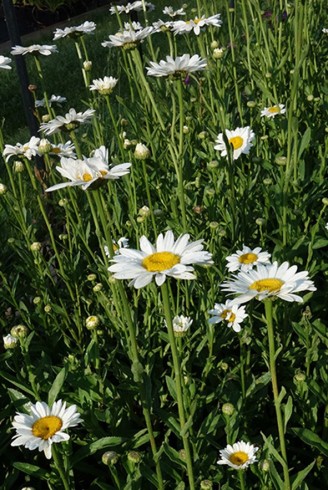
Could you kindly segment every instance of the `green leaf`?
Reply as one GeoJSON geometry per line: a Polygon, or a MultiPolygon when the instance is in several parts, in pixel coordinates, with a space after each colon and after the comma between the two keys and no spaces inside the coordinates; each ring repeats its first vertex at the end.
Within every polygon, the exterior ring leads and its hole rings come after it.
{"type": "Polygon", "coordinates": [[[292,484],[292,490],[297,490],[297,489],[300,485],[311,470],[313,467],[316,461],[315,459],[312,463],[311,463],[305,468],[298,473],[295,479],[292,484]]]}
{"type": "Polygon", "coordinates": [[[176,401],[176,386],[174,380],[168,376],[165,376],[167,386],[170,393],[173,399],[176,401]]]}
{"type": "Polygon", "coordinates": [[[126,439],[119,437],[112,436],[114,437],[106,437],[102,438],[95,442],[91,443],[77,451],[71,459],[72,467],[82,460],[100,450],[113,447],[120,446],[126,439]]]}
{"type": "Polygon", "coordinates": [[[276,490],[280,490],[284,488],[283,480],[281,478],[272,460],[271,459],[269,468],[270,470],[270,475],[273,483],[276,490]]]}
{"type": "Polygon", "coordinates": [[[17,387],[21,390],[27,393],[34,398],[35,396],[32,390],[31,390],[24,385],[22,383],[18,382],[16,377],[12,376],[7,373],[3,371],[0,371],[0,376],[2,377],[17,387]]]}
{"type": "Polygon", "coordinates": [[[15,468],[22,472],[32,476],[37,477],[41,479],[48,479],[49,477],[49,473],[45,470],[35,465],[30,464],[21,462],[14,462],[13,465],[15,468]]]}
{"type": "Polygon", "coordinates": [[[48,396],[48,403],[51,407],[52,406],[58,395],[62,387],[66,377],[67,373],[66,367],[64,367],[58,374],[55,379],[49,391],[48,396]]]}
{"type": "Polygon", "coordinates": [[[298,161],[304,151],[309,145],[311,137],[311,129],[309,126],[304,133],[301,141],[298,153],[298,161]]]}
{"type": "Polygon", "coordinates": [[[284,415],[284,431],[286,432],[287,425],[293,412],[293,403],[292,398],[293,397],[289,396],[287,402],[283,407],[284,415]]]}
{"type": "Polygon", "coordinates": [[[323,454],[328,457],[328,443],[324,442],[318,435],[308,429],[302,428],[292,428],[292,431],[304,442],[312,447],[316,448],[317,449],[323,454]]]}

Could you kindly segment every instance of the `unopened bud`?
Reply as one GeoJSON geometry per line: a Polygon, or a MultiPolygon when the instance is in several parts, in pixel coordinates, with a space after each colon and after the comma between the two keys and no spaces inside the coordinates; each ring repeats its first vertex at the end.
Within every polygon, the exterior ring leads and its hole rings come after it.
{"type": "Polygon", "coordinates": [[[277,156],[275,159],[275,163],[277,163],[279,165],[286,165],[287,161],[287,158],[284,156],[277,156]]]}
{"type": "Polygon", "coordinates": [[[207,165],[208,168],[217,168],[218,166],[218,162],[217,160],[214,160],[210,161],[207,165]]]}
{"type": "Polygon", "coordinates": [[[215,229],[219,226],[219,223],[215,221],[213,221],[209,223],[210,228],[214,230],[215,229]]]}
{"type": "Polygon", "coordinates": [[[58,203],[60,205],[58,206],[65,207],[67,205],[68,201],[67,199],[63,198],[64,199],[60,199],[58,203]]]}
{"type": "Polygon", "coordinates": [[[263,472],[269,472],[270,470],[270,461],[266,459],[265,459],[261,462],[260,467],[261,468],[263,472]]]}
{"type": "Polygon", "coordinates": [[[150,155],[150,151],[144,144],[140,143],[138,143],[135,148],[134,155],[136,159],[143,160],[147,159],[150,155]]]}
{"type": "Polygon", "coordinates": [[[92,330],[98,327],[98,326],[100,322],[99,317],[95,316],[89,316],[86,320],[86,325],[87,329],[92,330]]]}
{"type": "Polygon", "coordinates": [[[39,242],[33,242],[30,246],[30,250],[33,252],[39,252],[41,250],[42,244],[39,242]]]}
{"type": "Polygon", "coordinates": [[[183,132],[184,134],[188,134],[189,132],[189,127],[185,125],[183,127],[183,132]]]}
{"type": "Polygon", "coordinates": [[[97,283],[93,288],[93,292],[98,293],[96,292],[100,292],[102,290],[103,286],[101,283],[97,283]]]}
{"type": "Polygon", "coordinates": [[[42,121],[43,123],[47,123],[51,120],[51,116],[48,114],[46,114],[42,116],[42,121]]]}
{"type": "Polygon", "coordinates": [[[139,452],[135,451],[129,451],[127,456],[129,461],[135,464],[139,463],[141,460],[141,454],[139,452]]]}
{"type": "Polygon", "coordinates": [[[150,210],[148,206],[145,205],[141,207],[138,212],[139,216],[144,217],[145,217],[149,216],[150,212],[150,210]]]}
{"type": "Polygon", "coordinates": [[[4,195],[7,191],[7,186],[1,183],[0,184],[0,195],[4,195]]]}
{"type": "Polygon", "coordinates": [[[83,69],[88,72],[89,71],[91,71],[92,67],[92,61],[87,60],[83,62],[83,69]]]}
{"type": "Polygon", "coordinates": [[[213,40],[215,41],[212,41],[210,45],[211,49],[215,49],[218,48],[219,45],[217,41],[213,40]]]}
{"type": "Polygon", "coordinates": [[[21,161],[20,160],[16,160],[13,165],[13,169],[15,173],[22,173],[25,169],[24,163],[21,161]]]}
{"type": "Polygon", "coordinates": [[[212,490],[213,486],[213,483],[209,480],[202,480],[200,483],[200,489],[203,490],[212,490]]]}
{"type": "Polygon", "coordinates": [[[247,102],[247,106],[250,108],[254,108],[256,106],[256,102],[251,100],[247,102]]]}
{"type": "Polygon", "coordinates": [[[326,206],[328,206],[328,198],[326,197],[325,196],[322,200],[322,203],[326,206]]]}
{"type": "Polygon", "coordinates": [[[263,226],[265,223],[265,219],[261,218],[257,218],[256,220],[256,224],[259,226],[263,226]]]}
{"type": "Polygon", "coordinates": [[[95,279],[96,281],[97,275],[95,274],[90,274],[87,276],[87,280],[91,282],[93,282],[95,279]]]}
{"type": "Polygon", "coordinates": [[[14,337],[10,334],[7,335],[3,337],[4,348],[7,349],[13,349],[16,347],[18,340],[18,339],[14,337]]]}
{"type": "Polygon", "coordinates": [[[51,305],[47,304],[49,305],[45,305],[44,310],[46,313],[50,313],[52,309],[51,305]]]}
{"type": "Polygon", "coordinates": [[[223,57],[224,53],[224,52],[223,48],[215,48],[213,51],[213,58],[216,59],[221,59],[223,57]]]}
{"type": "Polygon", "coordinates": [[[41,297],[38,296],[33,299],[33,303],[36,305],[40,303],[41,301],[41,297]]]}
{"type": "Polygon", "coordinates": [[[38,151],[42,154],[46,154],[50,152],[52,148],[50,141],[44,138],[42,139],[41,139],[39,144],[38,151]]]}
{"type": "Polygon", "coordinates": [[[233,405],[230,403],[224,403],[222,407],[222,413],[225,415],[230,416],[234,413],[235,409],[233,405]]]}
{"type": "Polygon", "coordinates": [[[119,454],[114,451],[106,451],[102,456],[102,463],[106,465],[114,465],[118,462],[119,456],[119,454]]]}
{"type": "Polygon", "coordinates": [[[28,332],[28,328],[24,325],[18,325],[13,327],[12,326],[11,332],[10,332],[13,337],[18,338],[23,338],[27,336],[28,332]]]}
{"type": "Polygon", "coordinates": [[[297,372],[294,376],[294,378],[293,378],[295,383],[302,383],[306,380],[306,376],[305,373],[301,372],[297,372]]]}

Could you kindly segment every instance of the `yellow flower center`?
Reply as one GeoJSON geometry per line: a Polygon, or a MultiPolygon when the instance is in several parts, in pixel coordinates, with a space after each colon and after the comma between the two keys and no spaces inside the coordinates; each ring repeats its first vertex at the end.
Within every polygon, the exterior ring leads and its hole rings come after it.
{"type": "Polygon", "coordinates": [[[245,253],[239,257],[239,262],[243,264],[251,264],[255,262],[258,258],[258,257],[256,254],[252,253],[245,253]]]}
{"type": "Polygon", "coordinates": [[[193,22],[196,24],[197,24],[203,19],[196,17],[193,22]]]}
{"type": "Polygon", "coordinates": [[[102,177],[106,176],[108,173],[108,171],[106,170],[100,170],[100,173],[102,177]]]}
{"type": "Polygon", "coordinates": [[[239,136],[236,136],[229,139],[229,143],[233,146],[234,150],[236,150],[242,147],[243,143],[243,138],[239,136]]]}
{"type": "Polygon", "coordinates": [[[60,154],[61,150],[59,147],[52,147],[52,153],[59,154],[60,154]]]}
{"type": "Polygon", "coordinates": [[[238,466],[240,466],[247,462],[249,458],[247,453],[246,453],[242,451],[238,451],[234,453],[229,457],[229,461],[234,464],[238,466]]]}
{"type": "Polygon", "coordinates": [[[38,437],[44,440],[48,440],[50,438],[60,430],[63,424],[61,419],[56,416],[48,416],[38,419],[32,426],[32,434],[36,437],[38,437]]]}
{"type": "Polygon", "coordinates": [[[281,280],[276,278],[268,278],[264,279],[261,279],[252,283],[249,287],[249,289],[258,291],[259,293],[267,291],[272,293],[279,292],[284,283],[285,282],[281,280]]]}
{"type": "Polygon", "coordinates": [[[82,175],[82,180],[86,182],[87,182],[91,181],[93,177],[92,176],[92,175],[86,172],[82,175]]]}
{"type": "Polygon", "coordinates": [[[229,322],[234,322],[236,318],[236,316],[231,310],[227,309],[226,309],[221,313],[221,317],[229,322]]]}
{"type": "Polygon", "coordinates": [[[268,108],[268,112],[271,113],[275,114],[276,113],[280,113],[280,107],[276,105],[277,106],[273,106],[268,108]]]}
{"type": "Polygon", "coordinates": [[[170,269],[176,264],[180,263],[180,256],[174,254],[170,252],[157,252],[148,256],[142,261],[142,265],[147,271],[152,272],[159,272],[170,269]]]}

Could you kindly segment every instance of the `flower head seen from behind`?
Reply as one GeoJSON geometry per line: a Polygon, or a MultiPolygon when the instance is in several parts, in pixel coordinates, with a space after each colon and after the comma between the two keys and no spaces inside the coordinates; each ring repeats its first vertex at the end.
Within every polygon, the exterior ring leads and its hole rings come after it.
{"type": "Polygon", "coordinates": [[[42,123],[40,126],[40,131],[42,131],[47,135],[53,134],[58,132],[62,130],[71,131],[77,128],[81,124],[87,122],[95,113],[95,109],[88,109],[82,113],[81,111],[77,113],[75,109],[71,108],[68,113],[64,116],[58,116],[46,123],[42,123]]]}
{"type": "Polygon", "coordinates": [[[284,114],[286,113],[286,109],[284,105],[282,104],[278,104],[276,105],[264,108],[261,112],[261,117],[273,118],[278,115],[284,114]]]}
{"type": "Polygon", "coordinates": [[[64,29],[57,28],[54,32],[54,36],[53,40],[56,40],[67,37],[76,38],[80,37],[83,35],[88,34],[92,34],[96,28],[96,24],[94,22],[86,21],[84,23],[78,26],[65,27],[64,29]]]}
{"type": "Polygon", "coordinates": [[[30,414],[17,413],[14,419],[13,426],[16,430],[16,434],[13,438],[11,445],[16,446],[22,445],[28,449],[32,450],[37,449],[44,452],[47,459],[50,459],[52,455],[52,444],[62,442],[69,440],[70,436],[64,431],[69,428],[77,426],[82,421],[75,404],[66,409],[66,403],[59,399],[50,407],[44,402],[39,402],[29,407],[30,414]]]}
{"type": "Polygon", "coordinates": [[[237,470],[244,470],[250,465],[257,461],[255,454],[259,448],[247,442],[241,441],[231,445],[227,445],[226,448],[220,451],[220,458],[217,462],[217,464],[222,465],[227,465],[237,470]]]}
{"type": "Polygon", "coordinates": [[[117,279],[131,279],[129,285],[139,289],[149,284],[154,277],[157,285],[160,286],[165,282],[167,276],[177,279],[185,279],[190,280],[195,279],[194,270],[191,264],[212,264],[212,255],[208,252],[203,250],[202,239],[189,243],[190,234],[186,234],[182,235],[175,241],[173,233],[169,230],[164,235],[160,234],[156,241],[156,246],[153,246],[145,236],[140,237],[140,251],[135,249],[121,248],[118,255],[113,256],[114,264],[110,266],[108,270],[113,273],[113,277],[117,279]]]}
{"type": "Polygon", "coordinates": [[[173,32],[176,34],[180,34],[187,33],[192,31],[198,36],[203,28],[207,26],[211,26],[220,27],[222,23],[220,19],[220,14],[216,14],[206,18],[205,15],[187,21],[181,20],[175,21],[173,27],[173,32]]]}
{"type": "Polygon", "coordinates": [[[207,61],[199,57],[199,55],[193,55],[191,58],[189,54],[185,54],[174,59],[170,56],[166,56],[166,61],[162,60],[158,63],[150,62],[151,67],[146,67],[147,71],[147,75],[151,76],[162,77],[166,77],[171,76],[177,78],[186,78],[189,74],[197,71],[201,71],[205,69],[207,65],[207,61]]]}
{"type": "Polygon", "coordinates": [[[268,264],[271,256],[268,252],[261,252],[261,247],[257,247],[254,249],[252,249],[247,246],[243,245],[242,250],[237,250],[237,252],[227,257],[226,259],[228,263],[227,267],[230,273],[238,270],[245,271],[245,272],[252,269],[259,264],[268,264]]]}
{"type": "Polygon", "coordinates": [[[209,314],[213,316],[209,320],[209,324],[215,324],[223,322],[227,323],[227,327],[232,328],[236,332],[240,332],[241,328],[240,323],[248,316],[245,312],[245,307],[237,304],[233,304],[232,300],[228,300],[224,303],[220,304],[215,304],[213,310],[209,310],[209,314]]]}
{"type": "Polygon", "coordinates": [[[2,55],[0,55],[0,69],[10,70],[13,68],[10,65],[10,63],[13,61],[8,57],[6,57],[2,55]]]}
{"type": "Polygon", "coordinates": [[[272,264],[258,265],[256,269],[251,270],[247,272],[240,272],[230,281],[226,281],[223,285],[222,289],[239,295],[236,299],[232,300],[234,304],[241,304],[249,301],[254,298],[260,300],[264,300],[268,298],[279,298],[288,302],[303,302],[302,298],[297,293],[303,291],[316,291],[313,281],[309,280],[308,271],[297,272],[297,266],[289,266],[288,262],[284,262],[279,266],[276,261],[272,264]]]}
{"type": "Polygon", "coordinates": [[[177,9],[179,10],[173,10],[175,9],[171,6],[166,6],[165,8],[164,6],[163,13],[167,15],[168,15],[172,18],[173,18],[177,16],[182,16],[186,15],[186,14],[183,8],[177,9]]]}
{"type": "MultiPolygon", "coordinates": [[[[233,156],[233,160],[238,159],[241,154],[248,154],[250,149],[252,146],[252,142],[255,136],[254,132],[253,132],[249,126],[241,128],[237,128],[234,130],[226,130],[225,132],[227,139],[229,143],[232,148],[233,156]]],[[[223,137],[223,133],[220,133],[217,138],[216,142],[215,149],[221,152],[221,156],[227,156],[228,151],[223,137]]]]}
{"type": "Polygon", "coordinates": [[[174,335],[178,337],[185,335],[185,334],[189,329],[194,320],[189,317],[186,317],[182,315],[178,315],[173,318],[172,322],[173,326],[174,335]]]}
{"type": "Polygon", "coordinates": [[[89,88],[92,91],[96,91],[101,95],[110,95],[118,82],[118,79],[111,77],[106,76],[102,79],[96,79],[92,81],[92,83],[89,88]]]}
{"type": "Polygon", "coordinates": [[[58,51],[56,46],[54,45],[44,45],[34,44],[28,47],[25,47],[17,45],[12,48],[11,53],[13,55],[23,55],[30,54],[37,55],[42,54],[40,55],[48,56],[58,51]]]}

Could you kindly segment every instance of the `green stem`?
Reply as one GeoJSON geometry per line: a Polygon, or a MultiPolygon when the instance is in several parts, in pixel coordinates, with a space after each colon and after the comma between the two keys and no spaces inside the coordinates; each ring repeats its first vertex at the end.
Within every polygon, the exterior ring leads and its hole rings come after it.
{"type": "Polygon", "coordinates": [[[269,354],[269,361],[274,401],[278,430],[281,454],[284,462],[283,466],[284,480],[284,490],[291,490],[290,482],[286,448],[284,427],[280,402],[279,395],[275,359],[275,344],[273,324],[273,311],[272,300],[269,299],[264,301],[267,326],[268,332],[269,354]]]}
{"type": "Polygon", "coordinates": [[[52,454],[55,466],[58,472],[63,484],[65,490],[71,490],[71,487],[68,479],[63,467],[60,457],[54,444],[52,446],[52,454]]]}
{"type": "Polygon", "coordinates": [[[245,477],[244,470],[239,470],[238,472],[240,483],[240,489],[242,490],[246,490],[245,477]]]}
{"type": "Polygon", "coordinates": [[[148,206],[149,206],[152,223],[153,229],[155,236],[157,236],[157,230],[154,213],[151,197],[149,186],[148,177],[145,160],[142,160],[142,166],[144,178],[145,188],[148,202],[148,206]]]}
{"type": "Polygon", "coordinates": [[[194,490],[195,488],[193,469],[193,464],[189,441],[189,432],[184,430],[186,421],[182,389],[181,369],[173,327],[172,321],[168,287],[165,282],[161,287],[164,311],[167,327],[173,362],[175,378],[175,385],[177,398],[179,419],[182,435],[183,444],[186,456],[187,470],[189,482],[189,490],[194,490]]]}

